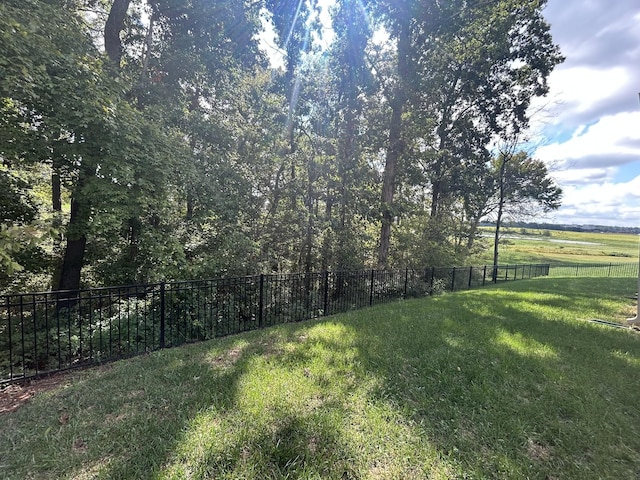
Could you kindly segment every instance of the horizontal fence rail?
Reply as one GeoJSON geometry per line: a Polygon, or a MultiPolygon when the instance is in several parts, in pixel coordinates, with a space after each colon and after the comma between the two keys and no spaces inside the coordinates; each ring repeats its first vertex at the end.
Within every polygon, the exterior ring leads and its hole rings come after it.
{"type": "Polygon", "coordinates": [[[598,263],[576,264],[550,264],[549,277],[614,277],[631,278],[638,277],[638,262],[628,262],[624,263],[598,263]]]}
{"type": "Polygon", "coordinates": [[[549,275],[549,265],[509,265],[499,266],[436,268],[383,271],[378,270],[266,275],[90,289],[83,290],[0,295],[0,384],[32,378],[45,374],[137,355],[151,351],[267,327],[274,325],[321,317],[401,299],[479,287],[486,284],[549,275]]]}

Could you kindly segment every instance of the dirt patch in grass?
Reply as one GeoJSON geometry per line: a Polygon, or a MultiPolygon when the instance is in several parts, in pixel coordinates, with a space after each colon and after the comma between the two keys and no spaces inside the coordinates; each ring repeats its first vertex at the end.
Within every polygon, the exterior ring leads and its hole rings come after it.
{"type": "Polygon", "coordinates": [[[242,355],[244,348],[242,347],[236,347],[217,357],[213,360],[213,364],[217,367],[229,367],[235,364],[239,360],[242,355]]]}
{"type": "Polygon", "coordinates": [[[38,393],[51,390],[68,381],[72,375],[70,372],[66,372],[31,380],[27,382],[8,385],[0,390],[0,414],[8,413],[15,411],[25,404],[38,393]]]}
{"type": "Polygon", "coordinates": [[[551,448],[536,441],[530,438],[527,444],[527,452],[529,457],[533,460],[545,462],[549,460],[552,455],[551,448]]]}
{"type": "MultiPolygon", "coordinates": [[[[0,387],[0,415],[15,411],[25,404],[38,393],[49,391],[65,384],[70,383],[79,370],[50,373],[44,376],[0,387]]],[[[92,369],[109,370],[113,366],[106,364],[104,365],[89,367],[92,369]]]]}

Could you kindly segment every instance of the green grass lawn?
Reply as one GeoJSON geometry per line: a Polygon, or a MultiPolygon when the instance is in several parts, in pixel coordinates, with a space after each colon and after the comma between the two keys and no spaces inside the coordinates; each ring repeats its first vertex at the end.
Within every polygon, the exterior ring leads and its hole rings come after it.
{"type": "Polygon", "coordinates": [[[71,375],[59,388],[38,395],[16,412],[0,415],[0,479],[42,478],[263,479],[273,478],[334,479],[510,478],[555,479],[640,479],[640,334],[588,322],[592,318],[620,321],[631,314],[635,279],[547,279],[517,281],[500,286],[390,304],[345,314],[158,352],[71,375]]]}
{"type": "MultiPolygon", "coordinates": [[[[638,262],[638,236],[629,234],[586,232],[579,232],[510,228],[506,228],[499,249],[500,264],[535,263],[609,263],[638,262]]],[[[481,263],[491,264],[493,260],[493,228],[482,227],[481,232],[485,237],[480,240],[486,248],[477,260],[481,263]]]]}

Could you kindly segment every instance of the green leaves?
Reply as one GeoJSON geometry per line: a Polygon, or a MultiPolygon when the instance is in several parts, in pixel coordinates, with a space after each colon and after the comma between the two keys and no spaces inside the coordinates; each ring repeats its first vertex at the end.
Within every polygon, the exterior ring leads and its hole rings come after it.
{"type": "MultiPolygon", "coordinates": [[[[33,173],[35,182],[0,184],[0,207],[7,212],[4,225],[43,228],[55,224],[62,235],[41,245],[64,267],[69,250],[63,242],[75,241],[75,270],[89,266],[84,277],[89,284],[143,282],[153,279],[211,275],[218,271],[360,268],[373,262],[376,236],[383,221],[390,262],[407,263],[413,244],[422,244],[421,260],[435,258],[426,251],[436,244],[439,264],[463,258],[465,236],[471,238],[492,187],[487,146],[494,136],[527,127],[526,109],[532,97],[546,92],[546,77],[560,57],[540,13],[541,2],[522,0],[433,2],[420,0],[339,1],[332,10],[334,41],[326,51],[317,46],[319,6],[312,2],[251,2],[196,0],[104,1],[88,0],[6,0],[0,7],[0,159],[16,180],[33,173]],[[270,20],[286,53],[285,71],[268,68],[257,44],[262,15],[270,20]],[[391,235],[391,223],[404,225],[396,237],[391,235]]],[[[555,204],[553,188],[538,196],[550,209],[555,204]]],[[[523,181],[517,186],[525,196],[534,187],[523,181]]],[[[75,289],[81,277],[76,271],[70,286],[75,289]]],[[[15,245],[18,237],[8,235],[6,245],[15,245]]]]}
{"type": "Polygon", "coordinates": [[[546,165],[541,161],[532,158],[524,152],[520,152],[513,154],[501,153],[493,162],[495,172],[499,176],[498,180],[503,186],[505,204],[509,206],[522,214],[532,211],[530,207],[539,207],[545,212],[559,208],[562,196],[562,192],[548,172],[546,165]]]}

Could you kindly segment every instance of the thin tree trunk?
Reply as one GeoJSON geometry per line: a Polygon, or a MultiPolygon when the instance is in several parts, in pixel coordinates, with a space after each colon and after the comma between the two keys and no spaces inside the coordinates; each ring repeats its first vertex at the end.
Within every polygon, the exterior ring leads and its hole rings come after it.
{"type": "Polygon", "coordinates": [[[61,189],[61,183],[59,171],[58,166],[56,161],[54,160],[52,165],[51,182],[51,200],[52,210],[57,213],[62,212],[61,189]]]}
{"type": "Polygon", "coordinates": [[[304,272],[307,273],[311,272],[313,268],[313,238],[315,231],[314,217],[312,210],[312,203],[313,199],[309,198],[310,205],[309,206],[308,218],[307,222],[304,249],[304,272]]]}
{"type": "MultiPolygon", "coordinates": [[[[333,267],[333,262],[332,247],[330,239],[328,235],[325,235],[322,243],[321,264],[321,271],[326,271],[333,267]]],[[[333,198],[329,187],[327,187],[324,220],[327,225],[331,225],[332,223],[333,198]]]]}
{"type": "Polygon", "coordinates": [[[494,239],[493,269],[493,278],[495,282],[497,274],[497,268],[499,261],[499,237],[503,213],[505,194],[505,175],[507,158],[503,157],[500,168],[499,183],[499,198],[498,209],[494,239]]]}
{"type": "Polygon", "coordinates": [[[499,263],[499,239],[501,223],[502,211],[502,204],[500,204],[498,211],[495,230],[494,239],[493,265],[493,273],[494,279],[497,274],[497,267],[499,263]]]}
{"type": "MultiPolygon", "coordinates": [[[[51,184],[51,205],[54,213],[52,225],[57,230],[61,229],[62,225],[62,216],[61,183],[59,165],[57,159],[52,159],[51,184]]],[[[62,267],[61,261],[58,261],[55,265],[51,280],[51,288],[56,289],[60,282],[62,267]]],[[[53,240],[53,252],[56,257],[60,256],[62,251],[62,237],[60,234],[56,234],[53,240]]]]}
{"type": "MultiPolygon", "coordinates": [[[[437,157],[435,165],[433,169],[433,179],[432,184],[430,218],[435,219],[439,211],[440,196],[442,189],[442,173],[443,167],[442,163],[443,161],[442,154],[437,157]]],[[[438,128],[438,133],[440,137],[439,146],[439,151],[443,152],[445,144],[444,132],[442,128],[438,128]]]]}
{"type": "MultiPolygon", "coordinates": [[[[139,218],[134,216],[129,218],[128,223],[128,238],[129,242],[127,256],[129,266],[133,267],[131,271],[135,272],[137,263],[138,263],[139,245],[139,239],[142,232],[142,223],[139,218]]],[[[141,279],[135,278],[138,276],[134,274],[128,279],[128,283],[136,283],[141,279]]]]}

